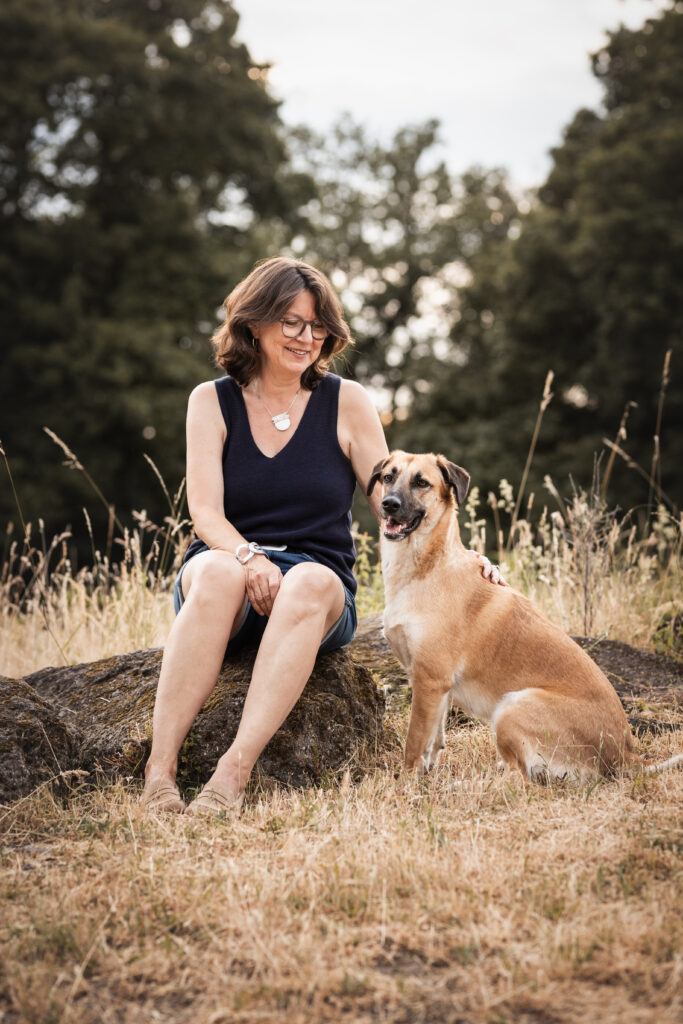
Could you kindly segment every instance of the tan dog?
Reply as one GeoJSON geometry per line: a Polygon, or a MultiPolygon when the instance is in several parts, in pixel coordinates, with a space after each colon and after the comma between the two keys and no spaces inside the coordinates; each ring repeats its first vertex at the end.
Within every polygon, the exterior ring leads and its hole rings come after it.
{"type": "Polygon", "coordinates": [[[405,752],[406,768],[429,769],[444,746],[446,721],[452,702],[492,726],[502,758],[534,780],[610,772],[634,758],[631,732],[616,692],[598,666],[563,630],[549,622],[526,598],[511,588],[492,585],[482,577],[481,567],[460,541],[457,514],[469,487],[469,473],[437,454],[417,455],[395,451],[375,467],[367,488],[369,495],[380,480],[383,488],[381,554],[386,596],[385,632],[396,658],[406,667],[412,682],[412,710],[405,752]]]}

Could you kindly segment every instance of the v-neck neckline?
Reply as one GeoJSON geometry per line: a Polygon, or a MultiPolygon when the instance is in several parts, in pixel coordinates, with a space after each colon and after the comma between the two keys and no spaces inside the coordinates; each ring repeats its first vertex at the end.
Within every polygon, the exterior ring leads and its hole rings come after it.
{"type": "Polygon", "coordinates": [[[272,461],[276,459],[287,449],[288,449],[296,437],[303,423],[307,416],[316,389],[310,392],[310,395],[298,424],[284,446],[272,456],[265,453],[257,443],[253,433],[252,426],[249,418],[247,406],[244,398],[243,389],[237,385],[245,417],[250,439],[257,452],[265,459],[272,461]]]}

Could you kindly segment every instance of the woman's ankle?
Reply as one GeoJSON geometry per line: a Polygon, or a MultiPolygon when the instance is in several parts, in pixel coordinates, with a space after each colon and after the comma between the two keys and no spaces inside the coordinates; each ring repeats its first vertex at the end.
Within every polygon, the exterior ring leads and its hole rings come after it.
{"type": "Polygon", "coordinates": [[[233,794],[236,798],[245,790],[251,771],[245,769],[243,765],[235,765],[228,761],[227,763],[219,761],[213,774],[207,785],[210,786],[212,782],[216,782],[233,794]]]}
{"type": "Polygon", "coordinates": [[[155,761],[150,758],[147,763],[145,769],[145,780],[146,784],[154,781],[166,779],[174,783],[177,773],[177,763],[159,762],[155,761]]]}

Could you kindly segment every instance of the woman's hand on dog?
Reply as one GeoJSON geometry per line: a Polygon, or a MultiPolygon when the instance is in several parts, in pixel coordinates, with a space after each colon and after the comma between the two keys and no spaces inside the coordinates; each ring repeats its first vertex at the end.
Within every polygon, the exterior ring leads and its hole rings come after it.
{"type": "Polygon", "coordinates": [[[477,558],[481,564],[482,576],[493,584],[505,587],[510,586],[503,576],[499,566],[494,564],[484,555],[471,549],[469,549],[477,558]]]}
{"type": "Polygon", "coordinates": [[[247,597],[256,612],[260,615],[269,616],[272,610],[273,604],[279,590],[283,574],[278,566],[263,555],[256,555],[245,564],[245,581],[247,597]]]}

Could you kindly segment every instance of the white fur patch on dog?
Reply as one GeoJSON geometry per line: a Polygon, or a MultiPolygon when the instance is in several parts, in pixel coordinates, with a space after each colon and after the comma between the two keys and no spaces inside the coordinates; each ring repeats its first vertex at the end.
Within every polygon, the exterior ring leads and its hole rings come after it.
{"type": "Polygon", "coordinates": [[[490,718],[490,724],[495,736],[498,721],[502,714],[510,707],[526,697],[531,691],[527,688],[520,690],[506,692],[494,708],[490,718]]]}

